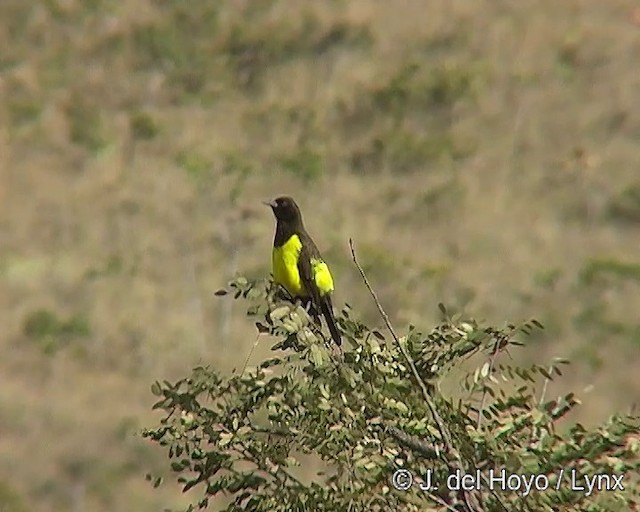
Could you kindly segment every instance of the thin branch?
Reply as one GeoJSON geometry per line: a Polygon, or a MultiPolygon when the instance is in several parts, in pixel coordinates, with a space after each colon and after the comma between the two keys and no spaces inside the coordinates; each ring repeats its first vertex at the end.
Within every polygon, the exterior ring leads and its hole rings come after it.
{"type": "MultiPolygon", "coordinates": [[[[420,376],[414,363],[410,355],[395,332],[387,314],[382,307],[376,293],[371,286],[361,266],[357,260],[353,240],[349,238],[349,243],[353,261],[358,269],[360,274],[376,305],[379,312],[398,347],[410,368],[413,375],[419,385],[424,399],[427,404],[443,442],[447,454],[451,455],[454,459],[451,463],[453,467],[464,472],[464,466],[459,452],[454,448],[450,434],[434,403],[427,386],[420,376]]],[[[469,502],[477,501],[473,491],[461,490],[465,506],[468,511],[472,512],[477,509],[469,502]]]]}
{"type": "Polygon", "coordinates": [[[438,451],[432,444],[410,435],[395,426],[387,426],[386,429],[387,433],[392,437],[400,444],[405,446],[415,451],[428,458],[433,459],[438,458],[438,451]]]}
{"type": "Polygon", "coordinates": [[[249,352],[245,360],[244,365],[241,372],[240,371],[240,375],[243,375],[249,363],[249,361],[259,342],[261,332],[258,332],[255,339],[254,343],[249,352]]]}
{"type": "Polygon", "coordinates": [[[451,439],[442,419],[438,413],[435,405],[429,393],[427,386],[420,376],[414,363],[405,348],[400,341],[390,321],[388,316],[382,307],[376,293],[371,286],[361,266],[357,260],[353,240],[349,238],[349,244],[351,251],[353,261],[358,269],[361,276],[375,303],[380,314],[393,338],[411,369],[413,375],[420,387],[424,398],[436,423],[438,429],[445,446],[448,452],[452,454],[453,448],[451,439]]]}
{"type": "MultiPolygon", "coordinates": [[[[269,467],[267,463],[261,459],[260,454],[257,454],[240,440],[234,440],[240,446],[234,448],[245,457],[245,460],[254,464],[257,468],[273,477],[275,480],[286,484],[291,482],[300,489],[306,489],[306,486],[297,478],[287,471],[280,465],[274,464],[275,469],[269,467]]],[[[229,433],[231,433],[231,431],[224,429],[229,433]]]]}
{"type": "MultiPolygon", "coordinates": [[[[493,372],[495,361],[499,352],[500,348],[500,339],[495,340],[495,344],[493,352],[489,360],[489,367],[488,371],[487,378],[490,378],[493,372]]],[[[483,385],[483,391],[481,401],[478,412],[477,422],[476,429],[479,430],[480,428],[483,416],[483,412],[486,400],[487,394],[487,387],[483,385]]]]}
{"type": "MultiPolygon", "coordinates": [[[[551,379],[545,377],[545,378],[538,403],[538,407],[541,408],[544,402],[549,383],[551,379]]],[[[530,439],[530,443],[534,443],[539,437],[541,434],[543,428],[539,426],[537,427],[532,428],[530,439]]],[[[553,371],[553,365],[550,365],[548,371],[549,375],[551,375],[553,371]]]]}

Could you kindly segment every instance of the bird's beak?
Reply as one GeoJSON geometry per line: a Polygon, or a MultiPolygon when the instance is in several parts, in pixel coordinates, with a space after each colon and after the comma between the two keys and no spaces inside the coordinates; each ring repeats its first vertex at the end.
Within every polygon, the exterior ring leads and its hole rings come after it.
{"type": "Polygon", "coordinates": [[[263,205],[268,206],[273,209],[276,206],[274,201],[262,201],[262,204],[265,204],[263,205]]]}

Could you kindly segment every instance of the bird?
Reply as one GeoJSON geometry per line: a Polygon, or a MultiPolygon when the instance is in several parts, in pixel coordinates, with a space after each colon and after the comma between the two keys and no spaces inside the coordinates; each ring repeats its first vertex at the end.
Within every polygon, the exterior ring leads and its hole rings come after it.
{"type": "Polygon", "coordinates": [[[272,253],[272,262],[274,281],[283,287],[294,299],[300,299],[305,303],[311,302],[313,317],[319,322],[320,311],[325,319],[332,338],[337,345],[341,346],[341,335],[336,325],[331,298],[334,288],[333,278],[327,264],[323,259],[316,245],[304,227],[301,211],[294,199],[288,196],[280,196],[268,202],[262,202],[271,208],[276,220],[276,228],[272,253]]]}

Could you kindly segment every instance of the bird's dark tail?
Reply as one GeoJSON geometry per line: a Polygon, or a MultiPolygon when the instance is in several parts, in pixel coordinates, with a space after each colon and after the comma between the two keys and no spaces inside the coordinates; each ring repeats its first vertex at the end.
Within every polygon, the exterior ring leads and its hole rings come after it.
{"type": "Polygon", "coordinates": [[[325,318],[328,327],[332,337],[335,342],[339,346],[341,346],[341,336],[336,325],[335,320],[333,313],[331,301],[326,297],[321,301],[321,310],[325,318]]]}

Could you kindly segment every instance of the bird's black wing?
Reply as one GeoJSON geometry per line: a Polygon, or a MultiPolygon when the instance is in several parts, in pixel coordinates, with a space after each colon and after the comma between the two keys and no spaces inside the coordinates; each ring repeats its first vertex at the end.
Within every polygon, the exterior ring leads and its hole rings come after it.
{"type": "Polygon", "coordinates": [[[312,315],[315,319],[320,311],[321,299],[319,291],[316,285],[311,262],[312,258],[319,258],[319,252],[312,241],[309,237],[301,236],[302,247],[298,257],[297,265],[300,278],[311,302],[313,308],[312,315]]]}
{"type": "Polygon", "coordinates": [[[320,253],[311,238],[306,233],[301,236],[302,247],[299,256],[297,265],[301,280],[308,294],[311,301],[313,310],[312,315],[315,319],[322,312],[332,337],[339,347],[341,344],[341,338],[335,322],[331,298],[329,294],[321,295],[316,285],[313,273],[312,259],[322,260],[320,253]]]}

